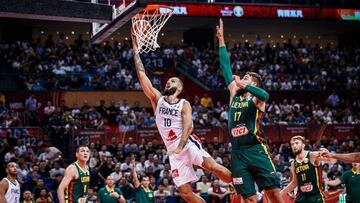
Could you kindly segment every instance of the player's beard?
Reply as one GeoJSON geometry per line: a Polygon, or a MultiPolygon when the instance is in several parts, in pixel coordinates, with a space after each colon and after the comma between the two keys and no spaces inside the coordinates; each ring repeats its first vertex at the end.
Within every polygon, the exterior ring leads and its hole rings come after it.
{"type": "Polygon", "coordinates": [[[174,94],[176,92],[177,88],[178,87],[170,87],[172,88],[165,89],[163,93],[165,96],[169,96],[174,94]]]}
{"type": "Polygon", "coordinates": [[[299,150],[293,150],[293,154],[296,156],[300,154],[302,151],[302,149],[297,149],[299,150]]]}

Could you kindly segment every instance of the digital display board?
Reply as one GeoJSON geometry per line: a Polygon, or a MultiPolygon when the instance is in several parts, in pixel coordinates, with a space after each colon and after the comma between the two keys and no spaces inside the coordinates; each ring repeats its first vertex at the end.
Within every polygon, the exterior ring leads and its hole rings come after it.
{"type": "MultiPolygon", "coordinates": [[[[210,4],[197,4],[175,3],[168,3],[164,5],[167,5],[173,7],[175,16],[183,16],[222,17],[245,18],[270,19],[302,19],[335,20],[360,20],[360,9],[347,9],[329,8],[307,7],[274,6],[261,6],[239,5],[232,5],[210,4]]],[[[164,13],[168,10],[164,8],[159,11],[164,13]]]]}

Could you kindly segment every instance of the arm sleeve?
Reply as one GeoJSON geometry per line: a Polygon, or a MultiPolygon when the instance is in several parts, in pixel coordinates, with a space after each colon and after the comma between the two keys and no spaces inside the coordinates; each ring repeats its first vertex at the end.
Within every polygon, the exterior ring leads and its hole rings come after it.
{"type": "Polygon", "coordinates": [[[247,85],[245,88],[245,90],[249,92],[249,93],[253,95],[257,98],[262,101],[267,101],[269,98],[269,94],[264,90],[258,87],[253,86],[251,85],[247,85]]]}
{"type": "Polygon", "coordinates": [[[219,49],[220,67],[222,70],[225,80],[227,87],[232,81],[232,73],[230,59],[227,52],[226,47],[220,47],[219,49]]]}

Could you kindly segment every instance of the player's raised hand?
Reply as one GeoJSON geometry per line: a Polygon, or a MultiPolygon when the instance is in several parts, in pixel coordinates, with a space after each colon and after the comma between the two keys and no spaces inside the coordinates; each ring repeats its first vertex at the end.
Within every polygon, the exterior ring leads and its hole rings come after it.
{"type": "Polygon", "coordinates": [[[132,41],[132,47],[135,54],[138,54],[139,53],[138,46],[136,40],[136,35],[134,33],[134,28],[131,29],[132,35],[131,33],[132,41]]]}
{"type": "Polygon", "coordinates": [[[219,25],[216,26],[216,30],[217,30],[216,36],[219,38],[223,38],[223,23],[222,19],[219,19],[219,25]]]}
{"type": "Polygon", "coordinates": [[[244,89],[246,87],[246,83],[245,83],[241,80],[239,76],[235,75],[233,75],[233,80],[235,81],[236,85],[239,89],[244,89]]]}
{"type": "Polygon", "coordinates": [[[132,169],[135,169],[136,165],[136,162],[134,158],[132,159],[130,164],[132,169]]]}

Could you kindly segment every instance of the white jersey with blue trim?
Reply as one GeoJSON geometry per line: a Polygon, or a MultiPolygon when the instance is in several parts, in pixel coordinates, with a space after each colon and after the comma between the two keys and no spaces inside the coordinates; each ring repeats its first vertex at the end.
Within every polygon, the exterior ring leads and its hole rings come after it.
{"type": "Polygon", "coordinates": [[[21,195],[19,182],[16,180],[15,179],[15,184],[6,178],[4,178],[8,183],[8,188],[5,194],[5,198],[7,202],[8,203],[19,203],[20,201],[20,195],[21,195]]]}
{"type": "Polygon", "coordinates": [[[167,102],[163,95],[158,101],[155,113],[156,119],[156,124],[159,132],[168,151],[169,152],[174,151],[178,145],[183,134],[183,123],[182,110],[185,99],[180,99],[177,103],[171,104],[167,102]]]}

